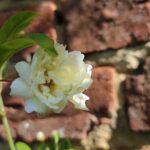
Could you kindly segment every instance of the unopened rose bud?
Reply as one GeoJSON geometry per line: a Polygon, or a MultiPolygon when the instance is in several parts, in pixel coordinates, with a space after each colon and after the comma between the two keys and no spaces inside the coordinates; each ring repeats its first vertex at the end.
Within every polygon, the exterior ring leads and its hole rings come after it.
{"type": "Polygon", "coordinates": [[[44,133],[41,131],[39,131],[36,136],[37,140],[41,142],[45,141],[46,138],[44,133]]]}

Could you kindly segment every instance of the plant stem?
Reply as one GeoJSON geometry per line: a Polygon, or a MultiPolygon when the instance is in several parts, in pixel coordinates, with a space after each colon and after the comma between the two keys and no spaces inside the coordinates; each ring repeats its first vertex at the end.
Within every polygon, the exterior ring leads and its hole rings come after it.
{"type": "Polygon", "coordinates": [[[54,142],[55,146],[55,150],[59,150],[59,141],[60,139],[59,134],[56,130],[53,134],[54,142]]]}
{"type": "Polygon", "coordinates": [[[11,82],[11,80],[5,80],[7,79],[3,80],[0,80],[0,82],[11,82]]]}
{"type": "Polygon", "coordinates": [[[10,149],[11,150],[16,150],[13,140],[10,129],[8,122],[8,121],[5,111],[4,105],[1,94],[2,90],[2,83],[0,83],[0,112],[2,119],[3,124],[5,131],[7,139],[10,149]]]}

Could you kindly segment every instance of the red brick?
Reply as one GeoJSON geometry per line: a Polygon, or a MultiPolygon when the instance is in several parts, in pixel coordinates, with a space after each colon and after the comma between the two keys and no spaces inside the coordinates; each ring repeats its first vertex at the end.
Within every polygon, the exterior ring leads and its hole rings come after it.
{"type": "Polygon", "coordinates": [[[92,77],[93,79],[93,83],[90,88],[86,91],[86,93],[90,98],[90,99],[87,103],[88,106],[91,112],[97,116],[102,123],[107,122],[112,122],[108,119],[116,118],[116,112],[118,108],[119,104],[118,103],[117,94],[116,77],[116,73],[114,68],[112,67],[98,67],[94,68],[92,77]]]}
{"type": "Polygon", "coordinates": [[[23,120],[27,119],[31,118],[29,119],[33,119],[37,118],[37,115],[34,113],[26,113],[24,110],[24,108],[13,108],[13,106],[9,107],[5,107],[5,109],[8,119],[12,121],[13,122],[19,122],[23,120]]]}
{"type": "Polygon", "coordinates": [[[25,141],[30,143],[31,142],[36,141],[36,137],[38,132],[41,131],[43,132],[46,138],[47,139],[52,137],[53,132],[57,130],[62,138],[69,138],[67,137],[74,139],[82,139],[86,137],[87,135],[88,130],[90,129],[91,121],[91,115],[87,113],[79,113],[81,114],[73,115],[68,117],[64,116],[57,116],[53,117],[30,120],[30,119],[19,122],[16,127],[17,135],[22,139],[25,141]]]}
{"type": "Polygon", "coordinates": [[[130,129],[134,131],[150,131],[150,85],[149,87],[150,83],[150,57],[146,62],[144,68],[144,72],[138,75],[134,74],[133,75],[129,75],[125,82],[125,93],[127,101],[127,106],[129,122],[130,129]]]}
{"type": "Polygon", "coordinates": [[[135,44],[139,44],[139,42],[144,42],[149,40],[150,32],[149,24],[150,22],[150,2],[137,3],[132,0],[130,1],[123,1],[113,0],[109,1],[91,0],[81,0],[77,3],[73,0],[68,0],[62,7],[62,11],[64,15],[65,19],[65,36],[69,46],[69,49],[74,50],[78,49],[85,53],[90,53],[96,51],[102,51],[110,49],[118,49],[130,45],[135,44]]]}
{"type": "MultiPolygon", "coordinates": [[[[5,132],[3,125],[0,124],[0,138],[3,139],[7,140],[5,132]]],[[[14,139],[16,139],[17,135],[16,136],[16,131],[14,127],[14,125],[10,124],[11,126],[10,131],[11,129],[11,134],[14,139]]],[[[9,121],[9,123],[10,123],[10,122],[9,121]]]]}

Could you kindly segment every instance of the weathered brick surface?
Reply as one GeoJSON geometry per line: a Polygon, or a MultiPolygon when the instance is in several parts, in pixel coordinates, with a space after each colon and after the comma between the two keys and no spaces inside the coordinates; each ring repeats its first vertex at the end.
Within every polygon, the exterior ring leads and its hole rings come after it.
{"type": "MultiPolygon", "coordinates": [[[[6,136],[4,128],[0,123],[0,137],[1,139],[5,139],[6,140],[7,139],[6,136]]],[[[16,134],[16,130],[12,127],[14,127],[11,123],[11,129],[10,127],[12,137],[15,139],[16,139],[17,135],[16,134]]],[[[10,125],[10,122],[9,123],[10,125]]]]}
{"type": "Polygon", "coordinates": [[[150,131],[150,71],[150,58],[148,58],[144,67],[145,69],[143,73],[138,75],[129,75],[125,83],[125,94],[127,98],[128,108],[128,112],[129,122],[130,128],[134,131],[150,131]]]}
{"type": "MultiPolygon", "coordinates": [[[[86,138],[87,134],[91,127],[91,123],[93,119],[93,117],[90,113],[82,112],[83,113],[76,114],[71,116],[57,115],[49,117],[42,117],[44,118],[39,117],[33,118],[31,120],[31,116],[30,118],[18,121],[17,122],[13,120],[10,121],[11,129],[13,136],[13,138],[18,139],[18,138],[30,143],[36,141],[38,132],[43,132],[45,136],[46,139],[51,138],[54,131],[58,131],[59,132],[61,137],[64,138],[79,139],[77,140],[81,139],[86,138]]],[[[6,139],[5,134],[5,133],[3,128],[1,124],[0,127],[0,138],[6,139]]],[[[14,116],[17,118],[20,116],[14,116]]],[[[20,113],[20,110],[17,112],[20,113]]],[[[12,114],[12,110],[10,113],[12,114]]]]}
{"type": "Polygon", "coordinates": [[[118,108],[119,104],[118,104],[116,80],[116,73],[114,68],[112,67],[97,67],[95,68],[94,68],[92,77],[93,79],[93,83],[90,88],[86,91],[86,93],[90,98],[91,100],[87,102],[87,104],[91,112],[97,116],[102,123],[107,122],[107,123],[112,121],[108,120],[116,117],[116,112],[118,108]]]}
{"type": "Polygon", "coordinates": [[[40,131],[42,131],[45,135],[46,139],[52,137],[53,132],[57,130],[62,138],[67,138],[78,139],[85,138],[87,135],[87,133],[90,128],[91,123],[90,116],[91,118],[90,114],[86,113],[79,113],[81,114],[70,116],[71,117],[62,116],[52,117],[40,119],[30,120],[26,120],[18,124],[17,127],[16,131],[19,137],[28,142],[32,142],[36,140],[37,133],[40,131]]]}
{"type": "MultiPolygon", "coordinates": [[[[101,130],[97,130],[90,142],[92,142],[91,149],[94,147],[101,148],[104,146],[119,149],[142,149],[143,145],[148,145],[150,137],[148,133],[144,134],[137,133],[137,131],[150,131],[150,95],[150,58],[146,59],[143,70],[136,70],[135,74],[128,72],[129,74],[125,82],[123,91],[122,92],[122,100],[117,94],[117,83],[118,77],[115,68],[119,64],[123,69],[126,65],[132,72],[140,64],[149,53],[149,47],[145,47],[137,49],[133,45],[149,40],[150,30],[150,0],[126,0],[122,1],[114,0],[109,1],[101,0],[81,0],[78,2],[74,0],[59,0],[62,1],[67,1],[63,5],[62,11],[65,16],[65,35],[60,39],[67,40],[67,44],[71,50],[76,49],[80,50],[85,53],[92,53],[94,54],[88,54],[85,60],[89,61],[91,56],[96,67],[93,70],[93,83],[89,89],[85,93],[91,98],[87,103],[90,112],[86,112],[75,109],[73,105],[69,104],[61,114],[50,113],[46,116],[39,116],[35,113],[28,114],[24,110],[24,100],[19,98],[9,97],[9,88],[3,92],[6,113],[9,119],[10,124],[13,137],[30,143],[36,141],[37,132],[42,131],[45,135],[46,139],[51,138],[53,131],[58,130],[61,136],[79,140],[87,137],[89,132],[94,129],[95,125],[100,125],[101,130]],[[121,104],[126,96],[127,107],[127,111],[124,112],[124,104],[119,113],[120,118],[117,126],[116,126],[116,120],[119,103],[118,98],[121,104]],[[118,52],[114,51],[109,51],[101,53],[93,53],[93,52],[111,49],[117,49],[128,45],[133,46],[133,50],[127,48],[123,51],[119,50],[118,52]],[[109,127],[110,131],[107,135],[101,128],[101,127],[109,127]],[[126,125],[126,117],[128,121],[129,128],[126,125]],[[117,128],[112,132],[112,126],[117,128]],[[103,57],[108,54],[109,57],[103,57]],[[113,63],[114,60],[118,63],[113,63]]],[[[35,10],[40,12],[41,16],[34,20],[32,24],[25,30],[26,33],[35,32],[45,33],[50,36],[55,40],[57,40],[57,36],[55,28],[54,17],[54,12],[55,6],[50,2],[45,2],[43,1],[40,3],[13,8],[0,12],[0,26],[7,17],[21,10],[35,10]]],[[[31,48],[14,57],[12,61],[14,63],[21,59],[25,59],[29,61],[30,54],[34,52],[35,48],[31,48]]],[[[0,138],[5,139],[5,134],[1,121],[0,124],[0,138]]],[[[12,79],[17,73],[10,69],[8,78],[12,79]]],[[[4,86],[9,87],[8,83],[4,86]]]]}
{"type": "Polygon", "coordinates": [[[67,43],[71,49],[79,49],[83,51],[81,52],[87,53],[97,51],[101,51],[109,49],[116,49],[124,47],[130,45],[149,40],[150,30],[149,26],[150,20],[150,2],[144,1],[140,3],[133,0],[126,0],[122,1],[114,0],[109,1],[93,0],[81,0],[78,2],[71,0],[65,3],[62,9],[66,20],[65,29],[66,27],[66,35],[67,43]]]}
{"type": "Polygon", "coordinates": [[[37,118],[37,115],[34,113],[27,113],[25,112],[23,107],[21,108],[14,108],[14,106],[12,105],[8,106],[10,107],[5,107],[6,112],[7,116],[9,119],[10,120],[13,122],[18,122],[22,121],[26,119],[33,119],[37,118]]]}

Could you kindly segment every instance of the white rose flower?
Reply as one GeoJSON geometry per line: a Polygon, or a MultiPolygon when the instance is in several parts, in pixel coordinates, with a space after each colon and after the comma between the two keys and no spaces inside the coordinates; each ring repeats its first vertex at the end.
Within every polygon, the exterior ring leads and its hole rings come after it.
{"type": "Polygon", "coordinates": [[[77,51],[70,52],[66,51],[64,46],[57,43],[54,46],[59,56],[53,57],[49,56],[44,50],[39,50],[34,54],[31,64],[23,61],[17,63],[15,67],[20,77],[13,81],[11,85],[11,96],[19,96],[25,98],[25,110],[29,113],[34,111],[40,113],[46,113],[49,109],[57,113],[62,111],[66,105],[69,100],[76,106],[74,107],[85,110],[88,110],[85,103],[89,98],[89,97],[82,93],[86,89],[89,87],[92,82],[91,78],[92,66],[83,62],[84,55],[77,51]]]}

